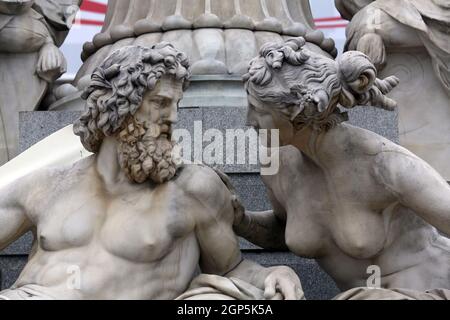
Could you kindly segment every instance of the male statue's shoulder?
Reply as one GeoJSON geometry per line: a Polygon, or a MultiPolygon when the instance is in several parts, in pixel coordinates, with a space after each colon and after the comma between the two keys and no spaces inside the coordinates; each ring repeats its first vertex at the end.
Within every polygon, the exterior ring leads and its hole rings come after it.
{"type": "Polygon", "coordinates": [[[224,174],[222,174],[208,166],[200,164],[186,164],[181,169],[177,181],[178,185],[182,188],[184,192],[195,196],[199,201],[213,205],[221,206],[223,202],[231,197],[231,193],[227,185],[224,174]]]}
{"type": "Polygon", "coordinates": [[[178,179],[183,187],[187,187],[188,190],[206,193],[210,193],[214,191],[218,188],[224,188],[226,187],[224,183],[219,175],[217,171],[210,167],[202,164],[187,164],[180,169],[180,173],[178,179]]]}
{"type": "Polygon", "coordinates": [[[36,170],[26,175],[14,182],[15,183],[25,188],[31,188],[35,185],[45,185],[49,189],[61,185],[63,181],[67,182],[70,180],[75,180],[77,176],[85,172],[92,167],[93,160],[91,156],[71,164],[61,165],[50,165],[36,170]]]}

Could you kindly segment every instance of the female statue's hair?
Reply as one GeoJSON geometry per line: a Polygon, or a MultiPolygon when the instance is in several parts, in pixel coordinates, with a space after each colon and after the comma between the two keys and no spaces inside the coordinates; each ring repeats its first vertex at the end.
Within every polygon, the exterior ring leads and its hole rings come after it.
{"type": "Polygon", "coordinates": [[[124,47],[111,54],[93,73],[90,84],[81,97],[86,100],[87,110],[74,125],[74,133],[79,136],[84,147],[91,152],[98,152],[104,137],[113,135],[119,131],[125,121],[136,113],[140,106],[145,92],[153,90],[163,75],[170,75],[183,82],[186,87],[190,76],[189,62],[185,54],[178,51],[170,43],[161,43],[149,48],[134,46],[124,47]]]}
{"type": "Polygon", "coordinates": [[[259,56],[251,61],[248,73],[244,76],[247,92],[261,102],[268,103],[290,119],[297,129],[312,124],[317,130],[327,130],[343,121],[348,120],[347,115],[339,110],[338,105],[347,108],[352,108],[358,105],[369,105],[388,110],[395,110],[396,102],[385,96],[400,82],[396,77],[389,77],[383,80],[378,79],[376,69],[367,56],[357,51],[346,52],[335,61],[322,54],[304,48],[306,43],[303,37],[289,39],[284,43],[269,43],[262,48],[259,56]]]}

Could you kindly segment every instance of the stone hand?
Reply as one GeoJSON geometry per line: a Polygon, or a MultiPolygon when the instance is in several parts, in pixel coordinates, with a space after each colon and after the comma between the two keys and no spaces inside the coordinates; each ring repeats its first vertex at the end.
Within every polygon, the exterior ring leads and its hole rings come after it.
{"type": "Polygon", "coordinates": [[[243,220],[245,216],[245,209],[241,202],[236,190],[232,183],[227,175],[219,170],[215,170],[216,174],[217,173],[232,195],[232,202],[234,210],[234,221],[233,225],[235,226],[239,226],[243,220]]]}
{"type": "Polygon", "coordinates": [[[61,51],[54,44],[49,42],[42,47],[40,51],[39,57],[36,70],[39,77],[48,82],[53,82],[65,72],[66,72],[67,64],[66,60],[61,51]]]}
{"type": "Polygon", "coordinates": [[[236,194],[234,194],[232,198],[232,200],[234,211],[234,226],[239,226],[243,221],[245,217],[246,211],[240,200],[239,196],[236,194]]]}
{"type": "Polygon", "coordinates": [[[368,33],[361,37],[357,44],[356,50],[361,52],[367,55],[378,70],[382,70],[386,63],[386,50],[385,45],[381,36],[375,33],[368,33]]]}
{"type": "Polygon", "coordinates": [[[386,29],[385,26],[388,22],[385,15],[381,14],[380,9],[375,9],[370,6],[357,13],[347,28],[347,34],[348,42],[346,46],[346,50],[357,50],[367,55],[378,70],[382,70],[384,68],[386,61],[386,47],[385,40],[381,34],[383,29],[386,29]]]}
{"type": "Polygon", "coordinates": [[[265,290],[264,295],[266,299],[271,300],[279,300],[280,298],[286,300],[304,300],[304,294],[300,280],[295,272],[291,268],[284,266],[280,267],[275,267],[271,268],[271,271],[265,280],[265,290]]]}

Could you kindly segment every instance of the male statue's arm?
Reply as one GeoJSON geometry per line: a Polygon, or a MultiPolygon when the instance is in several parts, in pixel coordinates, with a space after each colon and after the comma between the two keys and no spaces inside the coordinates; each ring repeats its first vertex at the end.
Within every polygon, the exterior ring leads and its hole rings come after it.
{"type": "Polygon", "coordinates": [[[446,235],[450,238],[450,187],[446,180],[427,163],[413,155],[399,152],[385,152],[377,155],[376,161],[379,165],[373,169],[373,175],[379,184],[384,186],[388,190],[396,197],[401,204],[410,209],[427,222],[446,235]]]}
{"type": "Polygon", "coordinates": [[[4,249],[27,232],[31,230],[33,224],[27,216],[23,203],[19,200],[21,183],[13,183],[0,189],[0,251],[4,249]]]}
{"type": "Polygon", "coordinates": [[[203,199],[202,204],[204,209],[202,213],[203,217],[197,225],[196,234],[201,250],[200,266],[203,273],[214,274],[229,277],[238,278],[263,290],[267,299],[275,299],[281,294],[285,299],[296,300],[304,298],[300,280],[293,270],[284,266],[279,267],[265,268],[249,260],[243,260],[240,250],[238,239],[233,230],[234,213],[233,202],[233,196],[230,192],[217,176],[213,173],[209,182],[204,185],[204,188],[210,196],[198,197],[203,199]]]}
{"type": "Polygon", "coordinates": [[[285,241],[285,234],[286,222],[282,217],[286,216],[285,210],[278,202],[270,189],[267,189],[268,196],[274,210],[262,211],[253,211],[245,210],[234,187],[228,177],[220,171],[216,171],[224,183],[232,194],[232,200],[235,213],[235,217],[233,225],[234,230],[237,235],[244,238],[252,243],[265,249],[271,250],[288,251],[285,241]]]}

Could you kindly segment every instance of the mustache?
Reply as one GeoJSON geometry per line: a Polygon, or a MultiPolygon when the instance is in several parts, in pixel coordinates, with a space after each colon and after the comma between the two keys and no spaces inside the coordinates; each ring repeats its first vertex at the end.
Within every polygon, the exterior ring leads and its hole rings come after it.
{"type": "Polygon", "coordinates": [[[178,169],[181,165],[181,158],[173,152],[175,148],[176,144],[169,139],[170,132],[164,133],[165,130],[170,129],[170,126],[165,129],[162,125],[151,123],[144,123],[131,119],[123,128],[119,135],[119,144],[118,153],[120,166],[130,181],[137,183],[143,183],[149,180],[158,183],[162,183],[168,181],[174,177],[178,169]]]}

